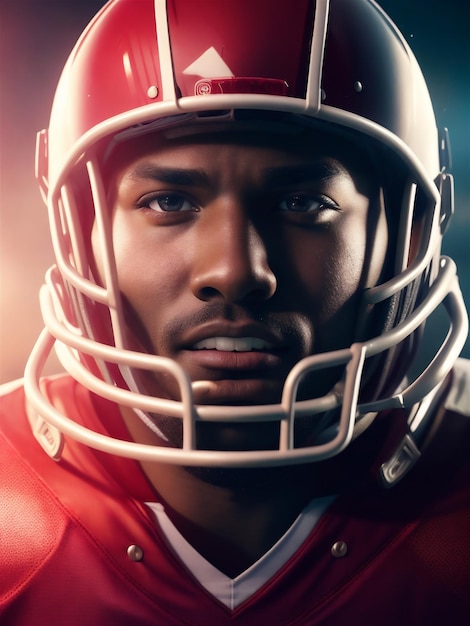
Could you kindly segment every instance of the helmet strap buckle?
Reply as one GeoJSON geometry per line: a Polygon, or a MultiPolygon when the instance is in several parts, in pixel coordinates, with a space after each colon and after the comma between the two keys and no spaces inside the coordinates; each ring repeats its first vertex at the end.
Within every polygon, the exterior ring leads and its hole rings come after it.
{"type": "Polygon", "coordinates": [[[416,444],[410,434],[406,434],[403,438],[392,456],[380,466],[380,476],[383,486],[388,488],[392,487],[402,479],[411,469],[419,459],[421,454],[416,444]]]}

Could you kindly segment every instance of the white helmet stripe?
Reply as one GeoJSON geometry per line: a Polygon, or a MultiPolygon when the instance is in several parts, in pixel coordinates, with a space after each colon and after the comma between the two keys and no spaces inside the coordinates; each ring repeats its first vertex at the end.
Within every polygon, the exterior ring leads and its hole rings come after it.
{"type": "Polygon", "coordinates": [[[311,115],[320,110],[321,102],[321,82],[325,43],[328,24],[329,6],[329,0],[319,0],[316,4],[312,42],[311,46],[307,89],[306,98],[306,107],[311,115]]]}
{"type": "Polygon", "coordinates": [[[155,0],[155,8],[156,34],[158,43],[158,47],[160,70],[162,82],[163,100],[168,102],[172,102],[176,103],[177,97],[173,72],[173,64],[170,41],[166,0],[155,0]]]}

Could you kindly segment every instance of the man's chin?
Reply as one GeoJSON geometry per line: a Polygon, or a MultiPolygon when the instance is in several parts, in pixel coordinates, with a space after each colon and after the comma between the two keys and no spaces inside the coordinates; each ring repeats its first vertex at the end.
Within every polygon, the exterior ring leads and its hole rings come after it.
{"type": "MultiPolygon", "coordinates": [[[[196,449],[208,451],[224,451],[228,452],[266,450],[278,450],[280,446],[280,423],[279,415],[271,420],[256,421],[256,417],[252,417],[249,421],[237,420],[237,407],[243,408],[246,404],[232,397],[211,405],[217,414],[217,406],[232,406],[234,416],[232,421],[218,419],[197,421],[195,425],[196,443],[196,449]]],[[[318,413],[310,416],[299,417],[295,420],[294,431],[294,447],[303,447],[311,445],[325,428],[325,413],[318,413]]],[[[179,417],[151,414],[150,416],[156,426],[166,439],[166,446],[182,449],[183,435],[183,421],[179,417]]],[[[253,408],[261,406],[261,402],[253,403],[253,408]]],[[[264,404],[278,404],[273,401],[264,404]]]]}
{"type": "MultiPolygon", "coordinates": [[[[261,450],[275,450],[279,448],[279,422],[226,423],[216,422],[197,422],[196,427],[196,446],[197,450],[231,452],[261,450]]],[[[183,429],[181,419],[158,415],[150,415],[153,422],[167,440],[161,445],[182,449],[183,429]]]]}
{"type": "Polygon", "coordinates": [[[280,429],[279,422],[273,422],[227,423],[199,422],[196,428],[196,440],[198,449],[210,451],[226,451],[227,453],[241,451],[266,450],[275,450],[279,448],[279,433],[280,429]]]}
{"type": "Polygon", "coordinates": [[[193,383],[194,401],[196,405],[244,406],[278,404],[282,396],[283,381],[279,381],[274,379],[250,378],[229,378],[218,380],[200,380],[193,383]]]}

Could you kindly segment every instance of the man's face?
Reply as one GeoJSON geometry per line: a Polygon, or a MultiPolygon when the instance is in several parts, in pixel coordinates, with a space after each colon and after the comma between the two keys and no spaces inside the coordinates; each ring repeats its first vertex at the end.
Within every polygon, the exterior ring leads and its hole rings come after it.
{"type": "MultiPolygon", "coordinates": [[[[120,161],[109,191],[113,204],[113,239],[120,288],[125,300],[132,347],[176,360],[194,381],[212,381],[212,385],[196,387],[195,402],[230,405],[278,403],[287,374],[299,360],[309,355],[349,346],[353,339],[362,290],[376,283],[383,267],[387,243],[387,229],[379,200],[379,189],[362,152],[326,135],[307,133],[293,137],[260,133],[228,132],[204,136],[196,134],[170,140],[148,141],[129,150],[120,161]]],[[[149,393],[171,398],[179,397],[171,376],[146,374],[140,378],[149,393]]],[[[338,372],[326,371],[307,378],[301,393],[311,397],[326,393],[337,379],[338,372]]]]}

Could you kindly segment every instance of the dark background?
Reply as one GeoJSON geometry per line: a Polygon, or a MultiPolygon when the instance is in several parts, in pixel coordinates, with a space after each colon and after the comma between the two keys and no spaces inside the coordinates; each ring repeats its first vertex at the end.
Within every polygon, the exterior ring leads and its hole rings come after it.
{"type": "MultiPolygon", "coordinates": [[[[105,2],[98,0],[0,0],[0,383],[22,376],[25,361],[42,326],[37,297],[45,269],[53,262],[46,213],[34,180],[35,132],[47,126],[52,98],[61,69],[75,41],[88,21],[105,2]]],[[[381,4],[400,28],[416,55],[425,75],[434,102],[438,125],[448,127],[451,137],[456,185],[456,212],[444,245],[444,252],[454,257],[460,268],[460,278],[466,301],[470,304],[470,3],[466,0],[381,0],[381,4]]],[[[470,342],[463,353],[470,358],[470,342]]],[[[53,372],[57,366],[54,360],[48,368],[53,372]]]]}

